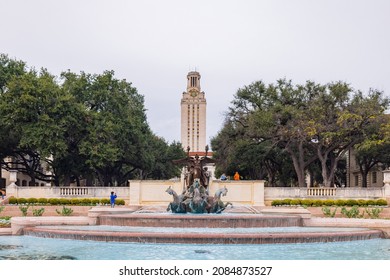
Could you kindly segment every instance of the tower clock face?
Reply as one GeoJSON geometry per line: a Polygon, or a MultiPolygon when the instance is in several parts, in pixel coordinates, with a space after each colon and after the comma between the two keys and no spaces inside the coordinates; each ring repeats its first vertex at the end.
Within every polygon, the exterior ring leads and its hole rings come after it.
{"type": "Polygon", "coordinates": [[[190,90],[190,92],[189,92],[192,97],[196,97],[198,94],[199,93],[195,90],[190,90]]]}

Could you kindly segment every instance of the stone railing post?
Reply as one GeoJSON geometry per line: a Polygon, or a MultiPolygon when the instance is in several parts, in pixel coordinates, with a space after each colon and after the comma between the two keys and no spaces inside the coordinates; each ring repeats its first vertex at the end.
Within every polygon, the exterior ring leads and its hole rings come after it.
{"type": "Polygon", "coordinates": [[[265,201],[264,186],[264,181],[255,181],[253,184],[253,206],[265,206],[264,199],[265,201]]]}
{"type": "Polygon", "coordinates": [[[140,206],[141,204],[141,191],[142,193],[141,186],[141,182],[143,181],[137,180],[129,180],[129,189],[130,187],[129,196],[129,205],[132,206],[140,206]]]}
{"type": "Polygon", "coordinates": [[[17,171],[10,171],[10,183],[7,187],[6,185],[6,193],[7,197],[12,197],[10,196],[18,197],[18,186],[16,185],[17,177],[17,171]]]}
{"type": "Polygon", "coordinates": [[[386,199],[390,199],[390,169],[388,169],[383,171],[383,181],[384,187],[383,185],[384,191],[384,195],[386,199]]]}

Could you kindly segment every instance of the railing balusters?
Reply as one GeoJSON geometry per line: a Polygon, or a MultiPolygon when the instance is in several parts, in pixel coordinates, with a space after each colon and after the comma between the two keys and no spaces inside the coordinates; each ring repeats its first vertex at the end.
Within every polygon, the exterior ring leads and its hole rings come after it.
{"type": "Polygon", "coordinates": [[[60,190],[60,195],[63,196],[89,196],[89,188],[87,187],[61,187],[60,190]]]}
{"type": "Polygon", "coordinates": [[[311,188],[307,189],[307,196],[318,197],[335,196],[336,196],[337,189],[333,188],[311,188]]]}

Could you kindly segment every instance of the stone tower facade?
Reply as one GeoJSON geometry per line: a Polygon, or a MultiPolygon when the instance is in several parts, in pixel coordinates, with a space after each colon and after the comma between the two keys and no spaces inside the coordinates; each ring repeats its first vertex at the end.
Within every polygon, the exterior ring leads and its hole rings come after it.
{"type": "Polygon", "coordinates": [[[206,104],[205,93],[201,91],[200,82],[201,75],[195,71],[190,71],[187,76],[187,90],[182,94],[181,105],[181,142],[185,151],[189,146],[191,152],[204,152],[206,144],[206,104]]]}

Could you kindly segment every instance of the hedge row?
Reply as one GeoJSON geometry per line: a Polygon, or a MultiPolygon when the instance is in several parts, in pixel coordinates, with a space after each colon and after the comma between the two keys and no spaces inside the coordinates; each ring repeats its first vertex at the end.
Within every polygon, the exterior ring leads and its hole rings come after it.
{"type": "MultiPolygon", "coordinates": [[[[107,198],[97,199],[99,198],[81,198],[83,199],[73,198],[70,199],[66,198],[20,198],[10,197],[9,200],[9,204],[14,205],[66,205],[85,206],[108,205],[110,204],[110,200],[107,198]]],[[[125,201],[122,199],[116,199],[116,205],[125,205],[125,201]]]]}
{"type": "Polygon", "coordinates": [[[324,200],[316,199],[285,199],[281,200],[276,200],[272,201],[271,206],[297,206],[299,205],[308,207],[310,206],[314,207],[329,206],[387,206],[387,202],[385,199],[369,200],[365,200],[361,199],[357,200],[351,199],[346,200],[340,199],[335,200],[331,199],[324,200]]]}

